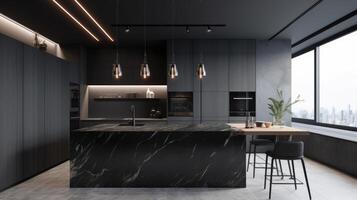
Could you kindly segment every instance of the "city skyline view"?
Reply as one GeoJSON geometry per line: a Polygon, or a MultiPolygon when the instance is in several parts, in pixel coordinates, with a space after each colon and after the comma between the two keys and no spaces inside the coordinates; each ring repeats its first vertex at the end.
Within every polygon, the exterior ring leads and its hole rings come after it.
{"type": "MultiPolygon", "coordinates": [[[[318,122],[325,123],[357,127],[357,93],[355,92],[357,87],[357,62],[356,58],[357,46],[357,31],[327,43],[319,47],[319,69],[317,69],[318,77],[319,115],[318,122]]],[[[314,119],[314,101],[315,96],[314,85],[315,77],[314,70],[314,51],[310,51],[292,59],[292,96],[293,98],[300,94],[303,102],[293,105],[292,110],[294,118],[314,119]]]]}

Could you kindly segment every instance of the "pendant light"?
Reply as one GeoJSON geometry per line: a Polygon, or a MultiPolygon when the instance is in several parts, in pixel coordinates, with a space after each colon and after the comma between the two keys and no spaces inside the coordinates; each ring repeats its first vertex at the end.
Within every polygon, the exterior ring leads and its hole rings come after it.
{"type": "Polygon", "coordinates": [[[173,37],[174,32],[173,28],[174,20],[174,0],[172,0],[172,6],[171,10],[172,18],[171,35],[171,40],[172,38],[171,45],[172,61],[172,62],[169,67],[169,78],[172,79],[176,79],[174,78],[178,77],[178,72],[177,67],[175,63],[175,59],[174,46],[174,35],[173,37]]]}
{"type": "Polygon", "coordinates": [[[205,65],[203,63],[203,52],[201,44],[200,47],[200,52],[201,50],[200,57],[200,62],[197,66],[196,74],[197,76],[200,80],[204,78],[206,75],[205,65]]]}
{"type": "MultiPolygon", "coordinates": [[[[122,72],[121,65],[119,63],[119,54],[118,43],[118,39],[116,41],[116,54],[115,63],[113,64],[112,73],[113,78],[117,80],[121,78],[119,77],[122,77],[122,72]]],[[[116,0],[116,22],[117,24],[118,14],[118,4],[119,0],[116,0]]],[[[118,27],[116,27],[116,38],[118,38],[118,31],[118,27]]]]}
{"type": "Polygon", "coordinates": [[[144,79],[150,77],[150,71],[149,66],[147,60],[147,49],[146,32],[146,0],[144,0],[144,61],[142,65],[141,63],[140,70],[140,76],[144,79]]]}
{"type": "Polygon", "coordinates": [[[203,63],[199,63],[196,71],[196,74],[199,79],[204,79],[202,78],[206,76],[206,72],[205,67],[203,63]]]}

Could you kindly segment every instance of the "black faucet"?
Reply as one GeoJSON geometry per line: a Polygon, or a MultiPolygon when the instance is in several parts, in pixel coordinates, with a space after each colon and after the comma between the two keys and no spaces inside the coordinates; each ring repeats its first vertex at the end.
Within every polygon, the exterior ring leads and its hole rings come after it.
{"type": "Polygon", "coordinates": [[[136,124],[135,119],[135,106],[133,105],[131,105],[131,110],[132,120],[130,124],[133,126],[137,125],[136,124]]]}

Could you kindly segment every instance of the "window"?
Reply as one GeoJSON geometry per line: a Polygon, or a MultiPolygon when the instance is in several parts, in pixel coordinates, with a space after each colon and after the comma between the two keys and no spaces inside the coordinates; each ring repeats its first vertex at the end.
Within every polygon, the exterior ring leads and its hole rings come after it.
{"type": "Polygon", "coordinates": [[[304,101],[293,105],[292,108],[293,117],[295,118],[310,119],[314,119],[314,79],[315,81],[314,74],[314,51],[311,51],[296,57],[292,59],[292,96],[293,100],[299,95],[304,101]]]}
{"type": "Polygon", "coordinates": [[[299,93],[304,101],[292,106],[293,117],[293,121],[317,125],[357,131],[357,39],[357,31],[346,33],[346,31],[326,39],[326,42],[314,46],[313,49],[297,56],[293,57],[292,62],[292,97],[295,98],[299,93]],[[343,34],[343,37],[335,37],[343,34]]]}
{"type": "Polygon", "coordinates": [[[319,113],[318,122],[337,125],[357,127],[357,47],[357,32],[354,32],[347,35],[327,43],[319,47],[319,113]]]}

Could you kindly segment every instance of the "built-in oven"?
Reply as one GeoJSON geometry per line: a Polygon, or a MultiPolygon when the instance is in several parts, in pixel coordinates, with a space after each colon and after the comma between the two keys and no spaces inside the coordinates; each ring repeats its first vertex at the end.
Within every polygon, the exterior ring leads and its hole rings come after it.
{"type": "Polygon", "coordinates": [[[168,92],[168,116],[177,117],[192,117],[193,115],[193,93],[191,92],[168,92]]]}
{"type": "Polygon", "coordinates": [[[248,91],[246,92],[230,92],[229,97],[230,116],[246,116],[249,112],[250,114],[250,116],[255,116],[256,112],[256,103],[255,92],[248,91]]]}

